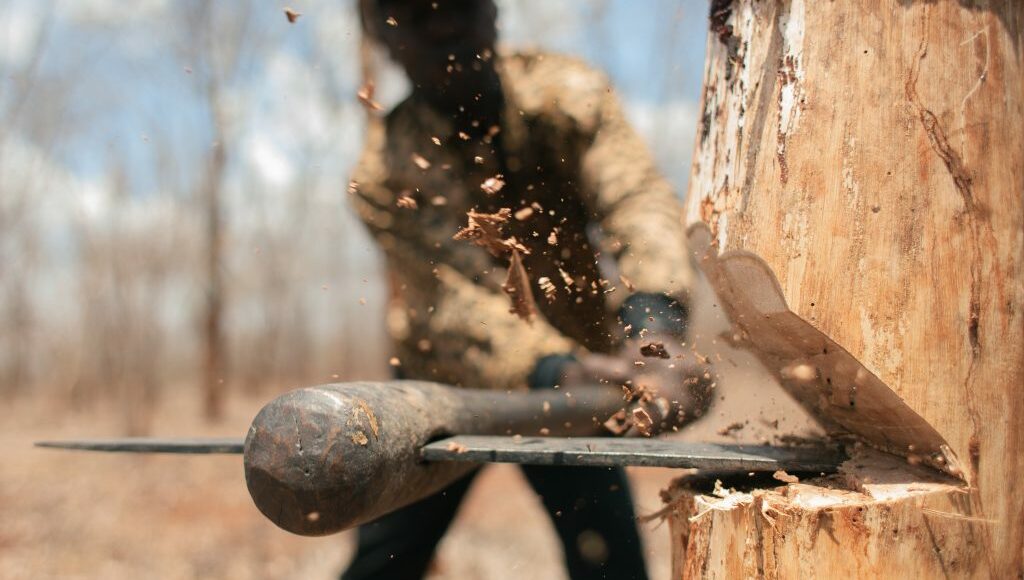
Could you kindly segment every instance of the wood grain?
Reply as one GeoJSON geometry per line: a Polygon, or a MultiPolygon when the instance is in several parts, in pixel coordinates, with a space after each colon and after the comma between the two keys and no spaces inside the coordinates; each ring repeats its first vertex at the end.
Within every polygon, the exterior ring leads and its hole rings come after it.
{"type": "MultiPolygon", "coordinates": [[[[709,264],[742,253],[760,259],[773,276],[774,288],[742,287],[744,296],[778,294],[784,309],[807,324],[807,332],[780,333],[770,324],[758,324],[727,299],[737,281],[725,275],[711,281],[742,335],[793,395],[857,390],[807,359],[806,343],[819,333],[850,355],[867,375],[887,387],[940,437],[919,442],[948,451],[923,458],[960,475],[969,485],[968,499],[948,506],[958,516],[988,523],[961,534],[951,527],[948,540],[975,563],[963,568],[980,577],[1017,577],[1024,572],[1024,496],[1014,490],[1024,473],[1024,288],[1021,271],[1024,248],[1024,59],[1021,46],[1024,2],[973,3],[966,0],[829,2],[735,0],[713,3],[701,116],[691,174],[687,216],[694,239],[707,239],[709,264]],[[813,377],[791,371],[804,363],[813,367],[813,377]]],[[[851,412],[832,402],[814,405],[813,413],[883,449],[921,459],[912,439],[887,441],[879,418],[851,412]]],[[[891,518],[907,518],[920,505],[910,500],[886,507],[891,518]]],[[[800,535],[780,539],[782,551],[800,535]]],[[[737,534],[746,525],[737,513],[737,534]]],[[[883,534],[882,524],[864,533],[883,534]]]]}

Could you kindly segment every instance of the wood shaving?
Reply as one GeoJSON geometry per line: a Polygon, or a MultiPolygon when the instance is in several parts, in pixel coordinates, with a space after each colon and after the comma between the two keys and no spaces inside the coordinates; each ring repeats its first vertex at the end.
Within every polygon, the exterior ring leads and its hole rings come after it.
{"type": "Polygon", "coordinates": [[[456,240],[468,240],[475,245],[483,247],[493,255],[499,257],[509,254],[512,250],[517,250],[525,255],[529,254],[527,248],[520,243],[513,237],[503,239],[503,227],[509,220],[511,216],[511,210],[507,208],[501,208],[498,213],[490,214],[481,213],[472,210],[467,213],[467,225],[452,237],[456,240]]]}
{"type": "Polygon", "coordinates": [[[625,410],[620,409],[606,420],[603,425],[608,431],[617,436],[625,433],[630,427],[625,410]]]}
{"type": "Polygon", "coordinates": [[[350,436],[350,437],[353,442],[359,445],[363,446],[367,445],[369,441],[364,432],[358,431],[350,436]]]}
{"type": "Polygon", "coordinates": [[[431,137],[431,140],[435,145],[440,146],[442,145],[441,141],[438,137],[434,136],[435,137],[431,137]]]}
{"type": "Polygon", "coordinates": [[[519,221],[524,221],[532,216],[535,210],[531,207],[527,206],[520,209],[515,212],[514,217],[519,221]]]}
{"type": "Polygon", "coordinates": [[[501,191],[505,184],[502,173],[488,178],[480,185],[481,190],[490,195],[494,195],[501,191]]]}
{"type": "Polygon", "coordinates": [[[302,14],[287,6],[284,10],[285,15],[289,23],[295,23],[302,14]]]}
{"type": "Polygon", "coordinates": [[[566,271],[559,267],[559,272],[566,287],[567,291],[575,284],[574,280],[566,271]]]}
{"type": "Polygon", "coordinates": [[[634,291],[635,287],[630,279],[623,275],[619,275],[620,280],[626,287],[630,292],[634,291]]]}
{"type": "Polygon", "coordinates": [[[645,437],[650,437],[653,433],[653,421],[647,410],[641,407],[637,407],[631,410],[632,420],[632,424],[641,435],[645,437]]]}
{"type": "Polygon", "coordinates": [[[427,159],[420,155],[416,153],[412,153],[411,158],[412,162],[418,167],[423,170],[427,170],[431,167],[431,163],[427,159]]]}
{"type": "Polygon", "coordinates": [[[458,137],[462,140],[467,142],[470,138],[470,136],[466,133],[462,131],[458,131],[458,137]]]}
{"type": "Polygon", "coordinates": [[[539,287],[542,291],[546,299],[549,303],[553,303],[555,301],[557,293],[557,288],[551,280],[547,277],[540,277],[537,281],[539,287]]]}
{"type": "Polygon", "coordinates": [[[457,454],[462,454],[468,452],[468,448],[464,445],[460,443],[452,441],[447,444],[446,449],[457,454]]]}
{"type": "Polygon", "coordinates": [[[363,85],[361,86],[357,92],[357,98],[362,105],[368,110],[374,111],[378,111],[382,110],[382,106],[373,99],[375,88],[373,81],[368,81],[363,85]]]}
{"type": "Polygon", "coordinates": [[[552,229],[547,239],[547,243],[552,246],[557,246],[558,242],[557,229],[552,229]]]}
{"type": "Polygon", "coordinates": [[[640,354],[645,357],[654,358],[669,359],[670,355],[662,342],[653,341],[640,346],[640,354]]]}
{"type": "Polygon", "coordinates": [[[800,481],[798,477],[790,474],[783,470],[778,470],[773,473],[773,478],[779,481],[790,484],[794,484],[800,481]]]}
{"type": "Polygon", "coordinates": [[[395,27],[399,26],[397,21],[394,17],[390,16],[386,19],[386,23],[390,26],[395,27]]]}
{"type": "Polygon", "coordinates": [[[417,209],[418,205],[415,199],[406,193],[404,193],[397,198],[396,204],[399,208],[410,209],[417,209]]]}
{"type": "Polygon", "coordinates": [[[536,312],[536,305],[528,275],[522,262],[522,258],[518,249],[512,249],[509,268],[506,279],[502,285],[503,291],[510,296],[511,304],[509,312],[528,322],[531,322],[536,312]]]}
{"type": "Polygon", "coordinates": [[[736,431],[742,430],[746,425],[742,422],[735,422],[717,430],[717,434],[722,436],[726,436],[736,431]]]}

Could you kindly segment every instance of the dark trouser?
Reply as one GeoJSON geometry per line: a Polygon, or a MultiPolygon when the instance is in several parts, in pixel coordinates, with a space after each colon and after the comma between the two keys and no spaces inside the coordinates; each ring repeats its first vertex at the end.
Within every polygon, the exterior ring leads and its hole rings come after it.
{"type": "MultiPolygon", "coordinates": [[[[572,580],[606,579],[617,580],[645,580],[647,576],[626,474],[623,469],[576,467],[522,466],[523,473],[542,501],[563,544],[567,569],[572,580]]],[[[435,549],[451,522],[476,473],[453,484],[440,493],[387,515],[359,529],[356,554],[348,569],[342,576],[343,580],[379,579],[414,580],[422,578],[433,557],[435,549]]]]}

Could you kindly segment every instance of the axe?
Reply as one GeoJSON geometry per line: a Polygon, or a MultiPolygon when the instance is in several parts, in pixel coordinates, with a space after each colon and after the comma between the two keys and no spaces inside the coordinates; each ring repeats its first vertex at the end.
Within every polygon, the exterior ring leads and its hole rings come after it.
{"type": "MultiPolygon", "coordinates": [[[[159,439],[143,438],[36,442],[39,447],[113,452],[242,454],[247,486],[256,507],[276,525],[297,535],[319,536],[338,532],[370,521],[439,491],[485,462],[553,465],[604,466],[630,465],[705,469],[720,472],[834,472],[845,458],[840,450],[823,446],[783,447],[680,442],[647,438],[600,437],[605,419],[627,406],[620,391],[603,385],[514,393],[471,390],[418,381],[332,383],[288,392],[269,403],[255,417],[245,439],[159,439]]],[[[672,429],[688,420],[682,402],[659,399],[660,404],[646,406],[655,430],[672,429]]]]}

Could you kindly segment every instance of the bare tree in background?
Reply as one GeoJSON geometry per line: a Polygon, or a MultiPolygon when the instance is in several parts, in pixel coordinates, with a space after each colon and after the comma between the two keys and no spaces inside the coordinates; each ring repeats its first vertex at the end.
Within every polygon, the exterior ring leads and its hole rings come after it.
{"type": "Polygon", "coordinates": [[[223,193],[231,158],[234,134],[225,94],[247,62],[254,40],[252,3],[247,1],[228,5],[202,0],[194,0],[178,5],[174,11],[184,32],[179,53],[190,65],[197,90],[204,101],[209,115],[212,140],[211,149],[197,188],[197,200],[204,214],[204,240],[205,255],[203,261],[205,297],[201,313],[203,409],[207,418],[212,420],[222,417],[228,373],[227,347],[224,329],[226,296],[224,274],[224,250],[225,226],[223,193]]]}

